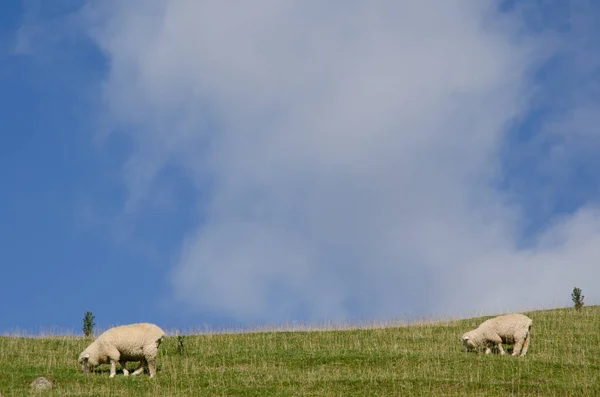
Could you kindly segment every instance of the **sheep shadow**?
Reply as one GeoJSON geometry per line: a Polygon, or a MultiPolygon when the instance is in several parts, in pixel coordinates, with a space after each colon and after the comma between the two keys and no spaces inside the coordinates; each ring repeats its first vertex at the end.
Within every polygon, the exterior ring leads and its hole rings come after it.
{"type": "MultiPolygon", "coordinates": [[[[86,374],[107,375],[111,374],[110,373],[110,365],[104,364],[86,374]]],[[[132,373],[138,366],[140,362],[128,362],[127,367],[129,371],[129,376],[133,376],[132,373]]],[[[118,364],[116,372],[116,376],[124,375],[122,367],[118,364]]],[[[143,375],[149,375],[149,368],[145,367],[143,373],[133,377],[137,377],[143,375]]],[[[156,369],[157,375],[161,371],[160,367],[158,365],[156,369]]]]}
{"type": "MultiPolygon", "coordinates": [[[[503,349],[506,355],[512,355],[512,354],[514,350],[514,346],[510,345],[509,346],[503,345],[503,349]]],[[[494,354],[498,354],[500,353],[498,348],[499,347],[495,346],[491,348],[491,352],[494,354]]]]}

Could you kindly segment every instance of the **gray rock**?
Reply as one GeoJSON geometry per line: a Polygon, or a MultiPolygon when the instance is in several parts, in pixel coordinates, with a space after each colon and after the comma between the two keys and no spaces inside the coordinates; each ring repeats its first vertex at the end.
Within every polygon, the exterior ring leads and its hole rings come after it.
{"type": "Polygon", "coordinates": [[[40,377],[36,379],[29,385],[35,390],[38,391],[51,390],[53,385],[52,382],[44,377],[40,377]]]}

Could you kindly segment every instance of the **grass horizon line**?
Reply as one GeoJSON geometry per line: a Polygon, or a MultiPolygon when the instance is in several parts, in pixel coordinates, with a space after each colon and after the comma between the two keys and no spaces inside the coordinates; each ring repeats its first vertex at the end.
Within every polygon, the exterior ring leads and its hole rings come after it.
{"type": "MultiPolygon", "coordinates": [[[[280,332],[317,332],[374,329],[431,325],[439,325],[450,324],[465,320],[497,316],[512,313],[526,313],[538,311],[572,309],[572,306],[562,306],[560,307],[548,307],[516,311],[505,310],[493,313],[489,312],[479,312],[464,316],[414,317],[410,319],[406,318],[377,319],[358,321],[343,321],[307,322],[297,321],[254,325],[250,323],[244,326],[236,327],[214,327],[208,324],[201,326],[191,326],[183,330],[177,327],[162,327],[169,338],[181,335],[217,335],[280,332]]],[[[5,331],[0,337],[25,338],[75,338],[90,339],[83,335],[81,330],[77,332],[72,328],[48,327],[48,329],[41,329],[36,332],[17,328],[13,331],[5,331]]],[[[113,327],[130,323],[119,323],[101,327],[95,327],[94,336],[98,336],[103,332],[113,327]]],[[[587,305],[583,307],[592,307],[600,305],[587,305]]]]}

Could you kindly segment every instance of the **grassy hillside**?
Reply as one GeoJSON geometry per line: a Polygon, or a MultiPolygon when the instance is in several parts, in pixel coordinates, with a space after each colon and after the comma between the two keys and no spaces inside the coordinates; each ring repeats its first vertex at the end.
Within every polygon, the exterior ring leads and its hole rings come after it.
{"type": "Polygon", "coordinates": [[[46,376],[54,382],[55,388],[46,395],[69,396],[164,396],[231,395],[263,396],[268,395],[360,396],[375,395],[493,396],[504,395],[569,396],[600,396],[600,306],[594,306],[576,312],[570,308],[526,313],[534,320],[531,346],[526,358],[466,353],[458,340],[462,333],[475,327],[488,317],[445,323],[363,330],[221,334],[186,336],[184,355],[178,354],[176,338],[170,336],[160,348],[158,377],[150,380],[147,375],[125,378],[119,371],[115,379],[108,379],[109,366],[102,366],[96,374],[83,375],[76,362],[76,356],[90,343],[82,338],[66,337],[34,338],[0,337],[0,391],[3,397],[28,395],[30,382],[39,376],[46,376]]]}

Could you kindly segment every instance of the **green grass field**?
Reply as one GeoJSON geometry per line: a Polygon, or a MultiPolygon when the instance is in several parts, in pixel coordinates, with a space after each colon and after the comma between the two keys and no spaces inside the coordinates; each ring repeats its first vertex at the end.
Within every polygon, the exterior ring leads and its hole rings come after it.
{"type": "Polygon", "coordinates": [[[0,392],[3,397],[30,395],[29,383],[39,376],[45,376],[54,382],[54,390],[43,395],[70,396],[196,396],[205,395],[228,396],[236,395],[253,396],[277,395],[350,396],[388,395],[395,396],[427,395],[438,396],[488,396],[511,395],[554,396],[600,396],[600,306],[583,307],[580,312],[570,309],[543,310],[526,313],[534,320],[531,345],[526,358],[517,357],[466,353],[458,340],[462,333],[479,325],[486,317],[450,322],[381,328],[334,331],[308,331],[191,335],[186,336],[184,354],[178,354],[176,337],[168,337],[160,348],[157,377],[151,380],[147,375],[125,378],[120,371],[114,379],[108,379],[109,365],[101,366],[97,373],[83,374],[76,362],[77,355],[91,342],[83,338],[69,337],[27,338],[19,337],[0,337],[0,392]]]}

